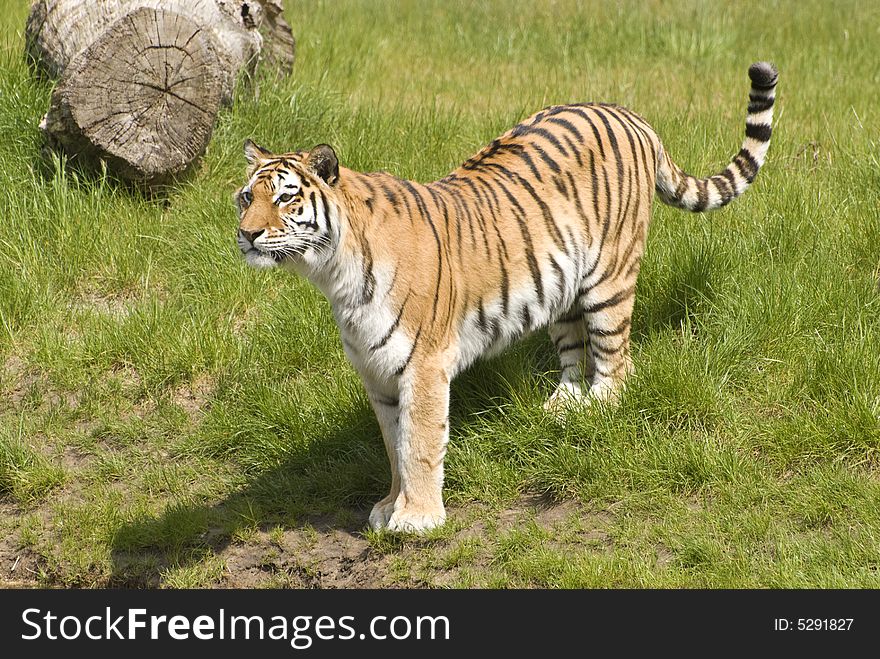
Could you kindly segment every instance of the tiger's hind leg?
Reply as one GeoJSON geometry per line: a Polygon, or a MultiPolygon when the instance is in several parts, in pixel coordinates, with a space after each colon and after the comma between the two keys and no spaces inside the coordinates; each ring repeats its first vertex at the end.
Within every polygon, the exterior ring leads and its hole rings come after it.
{"type": "Polygon", "coordinates": [[[624,388],[626,379],[634,371],[630,354],[630,338],[631,320],[634,302],[635,276],[628,281],[617,279],[590,290],[581,297],[589,346],[589,350],[594,366],[594,371],[590,384],[588,395],[592,400],[615,402],[624,388]]]}
{"type": "Polygon", "coordinates": [[[584,383],[589,384],[593,377],[594,366],[589,347],[589,338],[583,314],[579,305],[575,305],[567,314],[548,327],[549,334],[558,351],[560,360],[560,383],[543,407],[548,411],[562,411],[566,406],[589,403],[588,394],[583,391],[584,383]]]}

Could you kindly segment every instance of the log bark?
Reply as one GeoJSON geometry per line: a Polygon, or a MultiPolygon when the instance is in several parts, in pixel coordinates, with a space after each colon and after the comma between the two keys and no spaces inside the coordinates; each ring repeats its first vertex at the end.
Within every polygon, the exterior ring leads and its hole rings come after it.
{"type": "Polygon", "coordinates": [[[37,0],[32,6],[26,28],[26,53],[41,74],[60,78],[51,98],[49,110],[41,125],[51,146],[60,147],[72,158],[85,162],[104,160],[113,174],[155,185],[183,172],[206,148],[220,105],[232,103],[239,79],[253,77],[259,65],[279,74],[289,73],[293,65],[295,42],[278,0],[37,0]]]}

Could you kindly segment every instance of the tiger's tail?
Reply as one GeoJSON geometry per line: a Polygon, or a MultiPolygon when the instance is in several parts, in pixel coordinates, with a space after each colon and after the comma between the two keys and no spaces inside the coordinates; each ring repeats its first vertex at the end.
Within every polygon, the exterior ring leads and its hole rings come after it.
{"type": "Polygon", "coordinates": [[[662,147],[657,170],[656,189],[659,197],[664,203],[682,209],[695,212],[711,210],[724,206],[744,192],[752,183],[764,161],[770,143],[773,108],[778,74],[776,67],[768,62],[758,62],[751,65],[748,72],[752,83],[749,96],[748,114],[746,120],[745,138],[741,149],[726,168],[718,174],[702,179],[691,176],[676,165],[662,147]]]}

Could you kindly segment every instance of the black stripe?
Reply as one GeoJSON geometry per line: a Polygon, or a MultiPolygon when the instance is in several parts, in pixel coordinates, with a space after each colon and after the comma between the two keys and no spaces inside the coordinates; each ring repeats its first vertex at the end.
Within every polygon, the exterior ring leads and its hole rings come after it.
{"type": "Polygon", "coordinates": [[[746,123],[746,129],[745,133],[748,138],[755,139],[759,141],[766,142],[770,140],[772,131],[772,127],[768,124],[756,124],[746,123]]]}
{"type": "MultiPolygon", "coordinates": [[[[482,210],[484,206],[489,212],[489,218],[498,241],[499,248],[498,253],[499,263],[501,264],[503,258],[509,258],[506,243],[502,236],[498,226],[498,215],[492,202],[478,186],[474,182],[469,179],[464,179],[464,181],[472,191],[477,201],[477,210],[480,214],[481,219],[483,216],[482,210]]],[[[488,237],[484,234],[484,241],[486,245],[488,254],[488,237]]],[[[483,185],[488,187],[487,183],[478,178],[477,181],[483,185]]],[[[505,314],[507,308],[505,303],[505,314]]],[[[494,198],[494,192],[491,191],[494,198]]]]}
{"type": "Polygon", "coordinates": [[[405,297],[403,302],[395,319],[385,335],[376,343],[368,347],[370,351],[374,351],[383,347],[389,340],[399,326],[406,304],[411,294],[411,289],[405,297]]]}
{"type": "Polygon", "coordinates": [[[501,272],[501,283],[502,301],[502,312],[506,317],[509,307],[509,279],[507,269],[499,254],[499,265],[501,272]]]}
{"type": "Polygon", "coordinates": [[[583,167],[583,160],[581,154],[581,148],[573,142],[571,138],[567,135],[563,135],[564,139],[573,153],[579,167],[583,167]]]}
{"type": "Polygon", "coordinates": [[[650,141],[649,134],[654,134],[653,129],[647,121],[636,113],[623,106],[615,105],[613,109],[629,119],[632,125],[646,136],[650,141]]]}
{"type": "Polygon", "coordinates": [[[582,310],[586,313],[594,313],[616,306],[629,299],[635,288],[635,284],[618,292],[605,300],[591,304],[582,310]]]}
{"type": "Polygon", "coordinates": [[[418,209],[422,214],[424,219],[430,223],[430,218],[425,201],[418,189],[409,181],[401,178],[400,182],[406,191],[410,193],[414,200],[418,209]]]}
{"type": "Polygon", "coordinates": [[[595,159],[592,150],[588,151],[589,157],[589,169],[592,188],[592,195],[593,207],[595,214],[595,218],[596,222],[599,222],[601,216],[599,204],[599,181],[596,169],[595,159]]]}
{"type": "MultiPolygon", "coordinates": [[[[458,179],[454,177],[448,177],[450,180],[442,180],[436,183],[441,185],[449,192],[454,208],[456,212],[453,216],[455,226],[459,257],[461,258],[463,249],[462,230],[462,225],[464,218],[460,212],[459,191],[456,185],[451,182],[454,180],[468,180],[466,179],[458,179]]],[[[472,240],[474,240],[472,227],[472,240]]]]}
{"type": "Polygon", "coordinates": [[[358,238],[364,259],[362,271],[363,271],[363,283],[360,296],[360,304],[365,305],[373,300],[375,289],[375,276],[373,270],[374,265],[371,251],[368,240],[362,234],[358,234],[358,238]]]}
{"type": "Polygon", "coordinates": [[[564,182],[559,176],[553,176],[553,182],[556,188],[563,197],[567,200],[569,199],[569,195],[564,182]]]}
{"type": "Polygon", "coordinates": [[[497,339],[500,333],[500,329],[497,317],[488,318],[486,314],[482,299],[479,301],[478,314],[478,324],[481,330],[485,334],[492,334],[492,340],[497,339]]]}
{"type": "Polygon", "coordinates": [[[599,130],[587,112],[579,107],[569,106],[566,110],[584,119],[590,127],[594,135],[596,143],[599,149],[600,154],[603,160],[606,158],[604,147],[599,130]]]}
{"type": "Polygon", "coordinates": [[[527,303],[520,310],[520,316],[523,327],[531,329],[532,318],[527,303]]]}
{"type": "MultiPolygon", "coordinates": [[[[469,209],[465,203],[464,198],[459,188],[455,187],[451,194],[452,201],[456,212],[457,236],[458,240],[462,245],[461,226],[466,220],[471,238],[471,248],[475,250],[477,245],[476,236],[476,232],[474,228],[474,219],[469,209]]],[[[467,179],[457,179],[461,181],[467,179]]]]}
{"type": "Polygon", "coordinates": [[[572,324],[579,321],[583,320],[583,312],[579,309],[577,309],[568,313],[553,322],[560,324],[572,324]]]}
{"type": "Polygon", "coordinates": [[[543,182],[540,172],[531,157],[524,148],[520,148],[512,153],[524,161],[533,175],[539,182],[543,182]]]}
{"type": "Polygon", "coordinates": [[[601,337],[611,337],[619,335],[628,330],[631,321],[630,318],[626,318],[621,321],[621,323],[611,330],[606,330],[602,328],[593,326],[588,323],[588,328],[591,334],[594,334],[601,337]]]}
{"type": "Polygon", "coordinates": [[[543,306],[545,300],[544,295],[543,283],[539,267],[534,252],[534,248],[529,230],[527,224],[525,211],[516,199],[501,181],[497,181],[498,188],[504,192],[512,206],[518,211],[515,215],[523,238],[527,262],[529,266],[530,273],[534,283],[539,302],[543,306]]]}
{"type": "Polygon", "coordinates": [[[772,90],[777,86],[778,80],[778,76],[774,75],[769,83],[765,84],[760,83],[753,80],[751,86],[753,90],[758,90],[766,92],[772,90]]]}
{"type": "Polygon", "coordinates": [[[482,332],[486,333],[488,329],[488,325],[482,299],[480,299],[478,306],[478,317],[477,319],[478,325],[482,332]]]}
{"type": "Polygon", "coordinates": [[[560,354],[571,351],[576,349],[585,350],[586,348],[585,342],[582,339],[573,343],[569,343],[558,347],[558,351],[560,354]]]}
{"type": "Polygon", "coordinates": [[[546,121],[562,126],[568,130],[575,137],[578,142],[583,142],[583,137],[582,135],[575,125],[566,119],[556,116],[551,116],[546,119],[546,121]]]}
{"type": "Polygon", "coordinates": [[[594,357],[609,356],[618,353],[623,348],[623,344],[620,345],[614,348],[607,348],[599,344],[596,340],[599,337],[591,336],[591,353],[594,357]]]}
{"type": "Polygon", "coordinates": [[[606,205],[606,217],[603,224],[602,240],[600,242],[600,248],[603,246],[611,225],[612,215],[612,195],[610,185],[610,181],[607,173],[603,171],[603,181],[606,205]]]}
{"type": "Polygon", "coordinates": [[[429,226],[431,230],[437,246],[437,254],[438,258],[436,282],[431,321],[432,325],[436,318],[439,299],[439,291],[442,279],[443,269],[443,245],[434,223],[431,217],[424,199],[421,195],[416,187],[409,181],[405,180],[401,180],[402,185],[414,198],[418,209],[429,226]]]}
{"type": "Polygon", "coordinates": [[[747,149],[743,148],[739,152],[735,157],[734,162],[739,168],[740,172],[746,180],[750,183],[753,181],[759,170],[759,166],[747,149]]]}
{"type": "MultiPolygon", "coordinates": [[[[462,207],[467,218],[472,227],[475,218],[480,236],[482,238],[484,250],[487,258],[491,258],[491,249],[488,237],[488,229],[486,221],[478,207],[474,208],[469,202],[469,200],[463,197],[462,200],[462,207]]],[[[496,165],[490,165],[494,167],[496,165]]]]}
{"type": "Polygon", "coordinates": [[[330,212],[329,205],[325,194],[319,189],[319,193],[321,200],[326,222],[326,229],[329,234],[331,230],[331,225],[330,212]]]}
{"type": "MultiPolygon", "coordinates": [[[[644,157],[644,151],[641,152],[643,157],[642,161],[638,163],[638,154],[636,150],[636,140],[634,130],[630,121],[623,118],[617,114],[618,106],[611,106],[606,108],[606,113],[618,122],[626,135],[633,157],[633,161],[636,166],[627,169],[627,176],[628,184],[626,203],[618,230],[618,240],[621,234],[626,221],[630,219],[639,217],[641,206],[641,171],[647,171],[647,163],[644,157]],[[635,197],[635,207],[630,214],[630,201],[635,197]],[[632,180],[633,172],[635,176],[635,186],[632,180]]],[[[624,266],[634,245],[631,243],[624,258],[620,259],[620,268],[624,266]]]]}
{"type": "Polygon", "coordinates": [[[652,135],[656,136],[648,124],[639,116],[623,107],[616,107],[615,109],[628,119],[630,126],[638,138],[639,146],[645,166],[645,171],[656,172],[657,166],[657,150],[651,138],[652,135]],[[650,154],[651,160],[651,166],[648,165],[648,154],[650,154]]]}
{"type": "Polygon", "coordinates": [[[752,114],[768,110],[774,105],[774,98],[762,98],[750,96],[750,102],[747,109],[748,114],[752,114]]]}
{"type": "Polygon", "coordinates": [[[733,196],[733,192],[727,179],[721,176],[712,176],[709,180],[715,187],[720,199],[719,207],[723,207],[730,202],[733,196]]]}
{"type": "MultiPolygon", "coordinates": [[[[520,186],[530,195],[541,210],[545,225],[555,244],[560,250],[565,248],[563,237],[560,230],[553,217],[552,212],[549,207],[543,199],[535,190],[529,182],[519,174],[498,165],[492,165],[493,168],[498,168],[511,182],[520,186]]],[[[524,216],[527,214],[523,211],[524,216]]]]}
{"type": "Polygon", "coordinates": [[[428,185],[426,189],[432,197],[435,206],[441,210],[443,217],[446,236],[446,244],[447,250],[449,249],[451,244],[450,221],[447,204],[440,191],[428,185]]]}
{"type": "Polygon", "coordinates": [[[728,202],[732,199],[737,196],[736,186],[735,175],[733,171],[729,165],[721,174],[724,179],[729,182],[731,191],[730,198],[728,202]]]}
{"type": "MultiPolygon", "coordinates": [[[[640,263],[640,259],[634,259],[630,264],[625,273],[623,273],[624,278],[628,278],[634,274],[638,274],[640,263]]],[[[644,242],[645,234],[644,227],[640,232],[639,241],[643,243],[644,242]]]]}
{"type": "Polygon", "coordinates": [[[695,179],[695,182],[697,190],[697,201],[691,209],[696,212],[700,212],[705,210],[708,204],[708,192],[705,180],[699,179],[695,179]]]}
{"type": "MultiPolygon", "coordinates": [[[[619,192],[623,192],[624,172],[622,158],[618,142],[613,130],[604,112],[601,112],[597,110],[596,114],[603,123],[605,127],[609,141],[611,145],[613,153],[615,157],[615,164],[617,173],[619,192]]],[[[617,216],[620,216],[620,208],[617,216]]]]}
{"type": "Polygon", "coordinates": [[[503,143],[500,138],[494,140],[482,150],[463,164],[462,167],[466,169],[475,169],[497,154],[502,154],[509,151],[514,151],[522,149],[522,144],[516,141],[503,143]]]}
{"type": "MultiPolygon", "coordinates": [[[[694,178],[678,170],[677,174],[678,173],[681,177],[676,188],[674,195],[675,199],[680,202],[682,200],[683,196],[687,190],[689,180],[694,178]]],[[[672,165],[671,161],[670,163],[671,167],[672,165]]]]}
{"type": "Polygon", "coordinates": [[[560,292],[564,289],[565,275],[564,271],[558,263],[555,258],[552,254],[548,254],[551,264],[553,268],[557,273],[559,278],[559,282],[557,287],[560,292]]]}
{"type": "Polygon", "coordinates": [[[563,156],[568,157],[569,155],[567,151],[554,134],[544,128],[534,127],[529,129],[529,133],[538,135],[542,137],[552,144],[563,156]]]}
{"type": "MultiPolygon", "coordinates": [[[[584,262],[580,242],[575,236],[574,232],[571,227],[566,227],[566,232],[569,242],[573,249],[574,253],[575,272],[579,272],[584,262]]],[[[590,241],[589,245],[592,245],[592,235],[590,234],[590,241]]]]}
{"type": "Polygon", "coordinates": [[[535,143],[530,143],[529,146],[536,150],[539,156],[544,162],[553,172],[558,174],[561,170],[557,162],[547,154],[545,150],[539,145],[535,143]]]}
{"type": "MultiPolygon", "coordinates": [[[[589,223],[585,214],[578,189],[573,176],[570,171],[566,172],[572,190],[574,195],[575,204],[578,214],[582,221],[588,237],[589,239],[588,248],[592,245],[593,239],[592,232],[589,231],[589,223]]],[[[576,249],[579,253],[579,249],[576,242],[576,249]]],[[[580,263],[580,259],[577,259],[577,263],[580,263]]]]}
{"type": "Polygon", "coordinates": [[[384,181],[380,183],[380,187],[389,203],[397,210],[399,202],[397,195],[390,189],[384,181]]]}
{"type": "MultiPolygon", "coordinates": [[[[622,273],[619,273],[628,262],[637,245],[643,244],[644,235],[643,230],[644,225],[640,225],[638,231],[634,231],[631,233],[629,241],[620,260],[621,264],[617,272],[618,276],[622,273]]],[[[639,258],[638,257],[634,260],[638,262],[639,258]]],[[[631,266],[628,271],[632,270],[631,266]]]]}
{"type": "Polygon", "coordinates": [[[415,351],[422,331],[422,327],[420,326],[413,341],[413,345],[411,350],[404,362],[395,372],[395,376],[400,376],[404,371],[411,361],[412,358],[415,351]]]}

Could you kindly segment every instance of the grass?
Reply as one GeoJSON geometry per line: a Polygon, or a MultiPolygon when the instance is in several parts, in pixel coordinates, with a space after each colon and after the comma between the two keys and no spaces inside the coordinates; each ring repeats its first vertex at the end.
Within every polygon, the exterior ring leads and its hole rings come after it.
{"type": "Polygon", "coordinates": [[[673,587],[880,587],[880,296],[880,188],[876,40],[880,8],[870,3],[777,2],[587,3],[431,2],[286,2],[287,16],[298,39],[296,71],[288,80],[260,80],[258,97],[243,96],[221,115],[208,151],[195,175],[155,200],[127,190],[108,177],[75,175],[57,158],[43,159],[38,126],[52,87],[31,77],[22,57],[27,1],[17,0],[0,21],[0,459],[0,582],[63,586],[152,586],[673,587]],[[712,215],[690,217],[657,203],[638,287],[634,324],[635,377],[617,408],[595,408],[559,422],[540,412],[558,369],[547,335],[540,332],[492,361],[478,364],[454,382],[446,494],[452,513],[448,526],[420,540],[365,531],[365,511],[389,486],[387,461],[363,389],[344,357],[326,301],[305,282],[283,273],[250,271],[235,254],[232,194],[245,172],[240,143],[249,136],[275,150],[332,143],[346,166],[428,181],[443,175],[514,122],[548,103],[597,100],[623,103],[648,118],[679,165],[701,175],[719,170],[739,146],[745,109],[748,64],[771,59],[780,67],[778,118],[766,167],[746,197],[712,215]]]}

